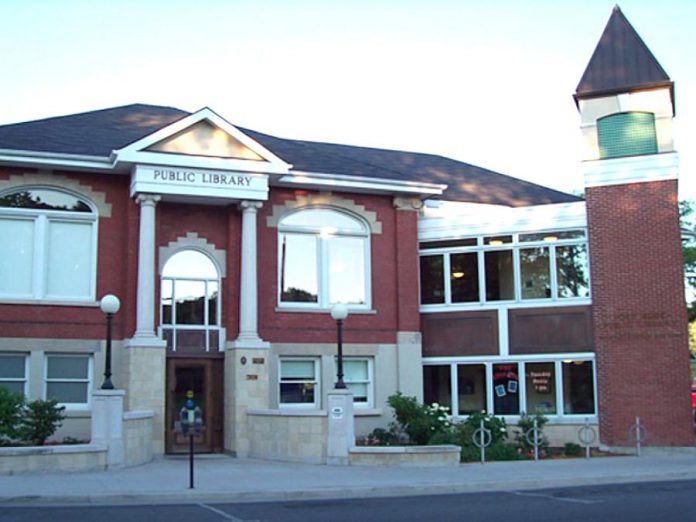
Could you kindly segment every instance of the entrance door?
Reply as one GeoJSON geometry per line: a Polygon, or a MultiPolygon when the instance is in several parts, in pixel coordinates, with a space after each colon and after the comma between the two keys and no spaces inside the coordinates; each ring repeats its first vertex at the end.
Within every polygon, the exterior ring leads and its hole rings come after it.
{"type": "Polygon", "coordinates": [[[179,413],[187,399],[187,392],[192,391],[195,405],[201,408],[203,420],[203,428],[200,433],[194,436],[194,448],[196,452],[221,452],[223,448],[222,432],[223,406],[222,402],[223,390],[222,374],[223,366],[223,359],[209,359],[167,358],[167,365],[166,443],[167,453],[184,453],[189,451],[189,443],[188,436],[181,435],[179,427],[179,413]]]}

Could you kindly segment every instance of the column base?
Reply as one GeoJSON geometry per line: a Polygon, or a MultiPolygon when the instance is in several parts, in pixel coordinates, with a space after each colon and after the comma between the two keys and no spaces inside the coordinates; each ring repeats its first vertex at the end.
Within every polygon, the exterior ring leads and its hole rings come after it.
{"type": "Polygon", "coordinates": [[[327,395],[328,411],[328,425],[327,458],[326,463],[329,465],[349,465],[349,449],[355,445],[353,399],[353,395],[351,391],[346,389],[334,389],[329,391],[327,395]]]}
{"type": "Polygon", "coordinates": [[[166,342],[153,334],[139,334],[136,332],[133,338],[125,340],[124,346],[127,348],[139,347],[140,348],[166,348],[166,342]]]}
{"type": "Polygon", "coordinates": [[[246,335],[242,334],[235,340],[227,344],[227,349],[270,349],[270,343],[261,339],[261,338],[256,335],[246,335]]]}
{"type": "Polygon", "coordinates": [[[92,391],[91,443],[107,445],[107,468],[122,467],[125,462],[123,432],[123,403],[125,390],[100,390],[92,391]]]}

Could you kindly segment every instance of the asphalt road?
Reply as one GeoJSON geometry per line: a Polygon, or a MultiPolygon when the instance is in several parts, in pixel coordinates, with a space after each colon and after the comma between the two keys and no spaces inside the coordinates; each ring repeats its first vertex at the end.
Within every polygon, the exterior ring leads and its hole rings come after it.
{"type": "Polygon", "coordinates": [[[484,521],[488,522],[501,521],[630,521],[696,521],[696,481],[661,482],[539,490],[414,497],[226,504],[222,503],[190,503],[174,505],[66,506],[17,507],[0,505],[0,522],[48,521],[149,522],[222,522],[226,521],[301,522],[438,521],[484,521]]]}

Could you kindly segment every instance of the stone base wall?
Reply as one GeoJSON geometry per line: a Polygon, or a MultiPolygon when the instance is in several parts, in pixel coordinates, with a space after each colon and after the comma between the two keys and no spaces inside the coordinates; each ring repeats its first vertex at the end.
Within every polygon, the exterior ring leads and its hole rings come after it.
{"type": "Polygon", "coordinates": [[[247,420],[249,432],[250,448],[249,456],[263,459],[315,463],[325,463],[327,455],[328,424],[326,411],[258,410],[248,410],[247,420]]]}
{"type": "Polygon", "coordinates": [[[0,474],[9,475],[34,472],[67,472],[101,470],[105,470],[107,466],[107,448],[103,446],[94,444],[82,444],[78,445],[60,446],[14,447],[0,448],[0,474]]]}
{"type": "Polygon", "coordinates": [[[153,423],[154,413],[149,411],[133,411],[124,413],[123,420],[124,466],[132,466],[141,464],[152,461],[153,456],[153,423]]]}
{"type": "Polygon", "coordinates": [[[436,466],[458,466],[460,462],[461,447],[452,445],[442,445],[438,446],[403,446],[381,447],[355,447],[350,449],[349,465],[362,466],[397,466],[401,467],[436,466]]]}

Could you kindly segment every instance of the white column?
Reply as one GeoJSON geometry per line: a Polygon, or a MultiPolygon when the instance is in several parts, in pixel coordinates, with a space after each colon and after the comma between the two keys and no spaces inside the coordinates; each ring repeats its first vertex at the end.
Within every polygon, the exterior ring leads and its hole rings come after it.
{"type": "Polygon", "coordinates": [[[264,342],[258,335],[257,327],[258,321],[257,274],[257,232],[256,225],[258,208],[262,207],[262,203],[253,201],[243,201],[239,204],[242,211],[241,269],[240,284],[240,326],[239,335],[233,346],[240,348],[252,348],[269,347],[268,343],[264,342]]]}
{"type": "Polygon", "coordinates": [[[155,206],[162,196],[149,194],[139,194],[135,201],[140,204],[140,219],[137,290],[137,311],[135,339],[155,339],[155,333],[155,217],[155,206]]]}

